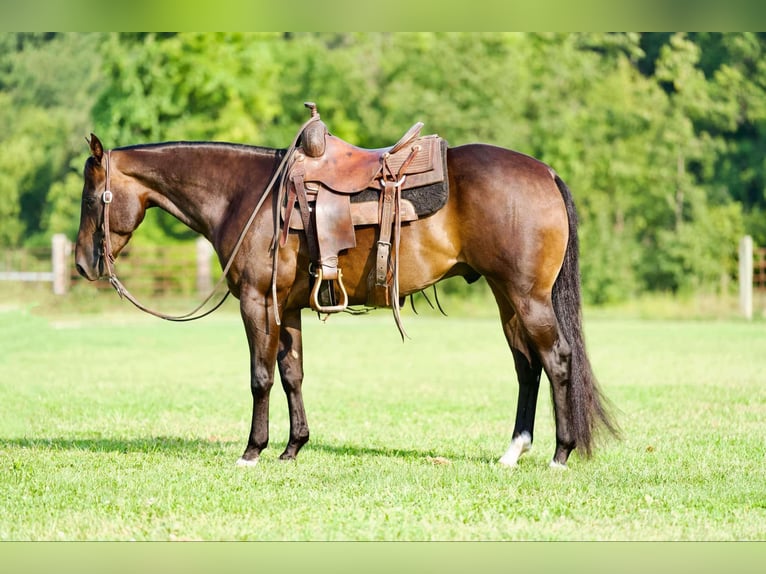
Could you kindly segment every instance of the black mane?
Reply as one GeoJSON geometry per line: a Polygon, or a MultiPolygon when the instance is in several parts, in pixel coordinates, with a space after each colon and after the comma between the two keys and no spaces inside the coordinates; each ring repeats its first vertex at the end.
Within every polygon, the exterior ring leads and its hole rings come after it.
{"type": "Polygon", "coordinates": [[[273,155],[277,153],[281,155],[285,150],[284,148],[273,148],[237,143],[214,141],[168,141],[161,142],[137,144],[113,148],[114,151],[125,151],[149,149],[156,149],[178,147],[213,147],[221,149],[230,149],[237,151],[253,153],[260,155],[273,155]]]}

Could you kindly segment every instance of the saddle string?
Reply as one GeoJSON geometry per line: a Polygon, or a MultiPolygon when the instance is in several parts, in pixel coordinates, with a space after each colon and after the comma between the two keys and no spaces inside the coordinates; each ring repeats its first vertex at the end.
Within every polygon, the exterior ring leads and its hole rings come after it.
{"type": "MultiPolygon", "coordinates": [[[[110,189],[110,167],[111,149],[106,152],[106,173],[105,190],[101,197],[104,204],[103,219],[102,257],[108,274],[110,283],[115,289],[121,298],[125,298],[142,311],[165,320],[177,322],[185,322],[203,318],[218,309],[228,297],[230,293],[229,289],[215,306],[201,315],[196,315],[212,298],[215,293],[224,282],[238,252],[254,220],[274,186],[275,182],[282,174],[289,159],[293,154],[300,136],[305,128],[313,122],[318,120],[318,117],[312,117],[300,128],[243,228],[222,272],[222,275],[209,294],[194,310],[182,315],[168,315],[151,309],[140,303],[127,289],[118,278],[114,270],[113,264],[115,260],[111,247],[109,221],[109,207],[112,201],[113,195],[110,189]]],[[[275,284],[276,273],[273,269],[273,283],[275,284]]],[[[274,304],[276,310],[277,304],[275,299],[274,304]]],[[[277,313],[277,325],[279,320],[277,313]]]]}
{"type": "MultiPolygon", "coordinates": [[[[432,310],[438,310],[443,316],[448,316],[446,312],[443,308],[441,304],[438,296],[438,292],[435,284],[431,286],[433,291],[436,304],[436,306],[432,303],[426,291],[424,290],[417,292],[423,296],[426,302],[432,310]]],[[[410,302],[410,306],[412,310],[415,314],[419,314],[416,308],[415,303],[414,297],[415,293],[409,295],[410,302]]]]}
{"type": "Polygon", "coordinates": [[[409,337],[403,325],[400,312],[399,299],[399,262],[401,231],[401,190],[406,176],[402,175],[421,149],[419,145],[415,145],[395,175],[388,161],[389,155],[384,155],[381,170],[381,184],[383,188],[392,187],[394,195],[393,204],[393,251],[390,255],[390,265],[392,273],[392,279],[390,287],[390,299],[395,322],[403,340],[409,337]],[[393,181],[387,181],[386,170],[390,176],[393,181]]]}

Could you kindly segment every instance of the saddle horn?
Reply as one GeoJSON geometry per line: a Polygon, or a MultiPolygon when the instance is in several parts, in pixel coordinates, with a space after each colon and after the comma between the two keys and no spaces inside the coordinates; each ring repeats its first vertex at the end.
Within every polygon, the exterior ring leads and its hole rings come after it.
{"type": "Polygon", "coordinates": [[[312,118],[317,118],[317,121],[311,123],[304,131],[301,137],[301,144],[304,152],[307,156],[316,158],[321,156],[325,153],[326,145],[325,139],[328,133],[326,126],[320,119],[315,102],[305,102],[304,106],[310,110],[312,118]]]}

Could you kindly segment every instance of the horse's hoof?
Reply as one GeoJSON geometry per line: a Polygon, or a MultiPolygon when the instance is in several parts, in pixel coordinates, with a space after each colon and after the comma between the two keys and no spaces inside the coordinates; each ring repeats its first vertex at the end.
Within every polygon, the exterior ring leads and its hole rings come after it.
{"type": "Polygon", "coordinates": [[[530,450],[532,445],[530,433],[522,432],[520,435],[514,438],[505,454],[499,459],[499,463],[504,466],[511,468],[516,467],[519,459],[522,455],[530,450]]]}
{"type": "Polygon", "coordinates": [[[568,466],[565,464],[563,464],[554,460],[552,460],[549,466],[550,468],[558,470],[562,470],[564,471],[568,470],[568,466]]]}
{"type": "Polygon", "coordinates": [[[248,460],[241,457],[236,461],[236,466],[241,467],[253,467],[257,465],[259,461],[259,458],[248,460]]]}

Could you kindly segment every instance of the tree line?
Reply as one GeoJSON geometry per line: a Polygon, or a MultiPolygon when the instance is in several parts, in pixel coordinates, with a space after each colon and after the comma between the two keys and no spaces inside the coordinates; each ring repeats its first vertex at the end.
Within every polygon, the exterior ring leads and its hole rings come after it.
{"type": "MultiPolygon", "coordinates": [[[[736,271],[736,247],[739,236],[749,232],[759,245],[766,245],[766,34],[753,33],[2,33],[0,40],[0,245],[4,248],[45,244],[53,233],[62,232],[74,239],[79,218],[82,168],[88,152],[84,137],[94,131],[108,147],[168,140],[218,140],[285,148],[307,116],[302,102],[313,100],[333,133],[365,148],[391,145],[417,120],[426,123],[424,133],[438,133],[453,145],[481,141],[519,150],[550,164],[572,188],[579,211],[584,296],[591,304],[617,301],[650,291],[725,290],[736,271]]],[[[188,237],[188,231],[171,218],[159,216],[146,223],[145,236],[159,244],[188,237]]]]}

